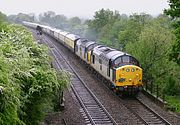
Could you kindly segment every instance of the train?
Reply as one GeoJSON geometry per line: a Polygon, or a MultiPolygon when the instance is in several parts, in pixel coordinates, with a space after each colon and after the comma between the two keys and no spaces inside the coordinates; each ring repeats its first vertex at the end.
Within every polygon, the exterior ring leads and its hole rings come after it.
{"type": "Polygon", "coordinates": [[[93,73],[97,74],[102,77],[103,81],[114,91],[117,93],[122,94],[126,93],[131,94],[137,95],[143,88],[142,74],[143,72],[138,60],[130,54],[111,48],[101,44],[98,44],[97,42],[86,39],[74,34],[58,29],[54,28],[50,26],[47,26],[36,23],[30,22],[23,22],[23,24],[27,27],[34,28],[35,30],[38,26],[42,28],[42,32],[47,34],[54,38],[59,42],[69,49],[74,54],[79,58],[84,61],[93,72],[93,73]]]}

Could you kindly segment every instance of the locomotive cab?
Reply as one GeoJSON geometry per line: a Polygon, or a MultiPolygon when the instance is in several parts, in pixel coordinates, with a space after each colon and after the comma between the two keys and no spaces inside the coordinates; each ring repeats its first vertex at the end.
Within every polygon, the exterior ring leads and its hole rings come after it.
{"type": "Polygon", "coordinates": [[[114,82],[116,86],[116,90],[122,91],[133,92],[137,92],[142,90],[142,70],[139,66],[139,62],[133,57],[125,54],[126,55],[121,56],[114,60],[112,64],[113,66],[114,78],[114,82]]]}

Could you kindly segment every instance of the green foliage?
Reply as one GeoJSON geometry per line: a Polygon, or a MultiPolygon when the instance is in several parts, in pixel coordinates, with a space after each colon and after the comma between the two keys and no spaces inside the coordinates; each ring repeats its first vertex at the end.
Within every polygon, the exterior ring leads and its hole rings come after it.
{"type": "Polygon", "coordinates": [[[179,66],[180,64],[180,25],[179,28],[178,28],[175,30],[176,40],[175,40],[173,45],[172,48],[171,53],[169,55],[170,60],[172,60],[178,64],[179,66]]]}
{"type": "Polygon", "coordinates": [[[167,53],[169,49],[173,36],[169,34],[172,32],[167,29],[160,26],[162,25],[156,21],[156,22],[151,23],[146,25],[140,35],[139,40],[138,42],[132,43],[132,42],[127,44],[126,46],[126,50],[130,53],[131,53],[140,61],[143,68],[144,75],[144,79],[147,81],[151,82],[155,82],[155,80],[160,81],[163,83],[164,81],[162,78],[162,76],[166,74],[169,70],[169,69],[168,65],[164,65],[168,63],[167,58],[167,53]]]}
{"type": "Polygon", "coordinates": [[[164,12],[168,15],[170,15],[174,20],[174,25],[173,25],[175,29],[174,33],[176,37],[176,39],[173,44],[173,46],[171,52],[169,56],[170,56],[170,60],[172,60],[178,64],[179,66],[180,64],[180,1],[178,0],[169,0],[170,9],[166,9],[164,12]]]}
{"type": "Polygon", "coordinates": [[[55,12],[51,11],[47,11],[49,12],[46,12],[42,14],[39,15],[39,20],[40,20],[39,24],[40,23],[47,25],[47,24],[60,29],[63,30],[68,31],[75,34],[82,36],[82,33],[83,35],[85,30],[87,26],[87,25],[82,24],[83,19],[82,21],[79,17],[73,17],[69,19],[66,16],[62,15],[56,15],[55,12]]]}
{"type": "Polygon", "coordinates": [[[115,13],[112,11],[111,12],[108,8],[107,10],[102,9],[100,10],[95,12],[94,21],[93,19],[91,23],[90,21],[90,27],[94,27],[97,32],[100,32],[103,27],[108,24],[113,24],[115,20],[119,17],[119,14],[116,10],[115,13]]]}
{"type": "Polygon", "coordinates": [[[180,113],[180,96],[167,96],[166,99],[168,103],[167,104],[166,108],[171,110],[172,111],[179,113],[180,113]]]}
{"type": "Polygon", "coordinates": [[[100,10],[95,12],[94,19],[89,21],[88,24],[90,30],[92,29],[96,32],[93,34],[96,34],[96,37],[100,38],[99,39],[103,38],[103,37],[106,33],[108,36],[108,32],[106,31],[110,31],[109,30],[114,23],[114,22],[118,20],[120,16],[118,11],[115,11],[115,12],[108,10],[110,9],[104,10],[106,9],[102,9],[100,10]]]}
{"type": "Polygon", "coordinates": [[[7,19],[6,15],[1,12],[0,13],[0,24],[3,22],[7,21],[7,19]]]}
{"type": "Polygon", "coordinates": [[[180,84],[179,86],[174,79],[174,78],[172,75],[170,76],[166,79],[167,81],[167,83],[164,89],[164,92],[168,95],[172,95],[172,96],[176,95],[180,95],[180,93],[177,92],[180,92],[180,87],[179,89],[180,84]]]}
{"type": "MultiPolygon", "coordinates": [[[[93,34],[96,33],[97,40],[98,42],[117,49],[125,51],[136,57],[139,61],[143,70],[143,76],[144,82],[149,85],[153,84],[155,86],[159,86],[159,95],[165,94],[167,96],[180,96],[180,67],[175,63],[169,60],[169,54],[178,57],[179,56],[180,46],[179,41],[173,44],[173,40],[176,39],[172,33],[172,25],[171,27],[172,20],[167,16],[163,14],[159,15],[158,17],[154,18],[150,15],[142,13],[141,15],[134,14],[128,17],[125,15],[119,15],[114,21],[110,21],[109,18],[115,19],[112,16],[114,12],[107,10],[101,10],[96,12],[93,20],[88,21],[88,30],[94,30],[93,34]],[[176,54],[170,50],[174,50],[176,54]]],[[[175,32],[176,37],[180,37],[179,32],[180,30],[177,28],[175,32]]],[[[171,60],[175,60],[174,56],[170,56],[174,59],[171,60]]]]}
{"type": "Polygon", "coordinates": [[[162,95],[162,94],[169,95],[176,95],[176,96],[180,94],[180,76],[180,68],[174,63],[168,60],[168,56],[169,52],[171,49],[172,42],[174,39],[174,37],[172,33],[172,29],[170,25],[170,21],[167,17],[161,16],[158,17],[158,18],[149,23],[145,25],[144,26],[143,30],[142,30],[137,42],[130,42],[126,44],[126,50],[134,56],[139,60],[143,69],[143,78],[146,84],[151,83],[155,85],[159,85],[160,86],[159,90],[159,94],[162,95]]]}
{"type": "Polygon", "coordinates": [[[39,124],[46,112],[52,111],[55,106],[57,105],[55,100],[59,99],[58,95],[61,93],[65,85],[69,81],[61,74],[57,74],[56,71],[51,68],[50,63],[50,58],[48,54],[48,50],[45,46],[39,45],[35,43],[31,34],[24,28],[20,26],[14,25],[4,25],[0,33],[0,124],[6,125],[13,124],[23,124],[34,125],[39,124]]]}
{"type": "MultiPolygon", "coordinates": [[[[146,14],[143,13],[139,15],[135,14],[131,15],[129,18],[125,15],[124,14],[120,15],[118,11],[113,12],[113,11],[101,9],[101,10],[96,12],[93,20],[89,21],[88,25],[89,31],[94,30],[98,42],[103,43],[104,43],[103,40],[108,41],[109,41],[108,45],[109,45],[112,47],[116,46],[116,48],[124,51],[125,49],[125,45],[129,42],[134,42],[138,41],[138,38],[144,25],[152,20],[152,18],[150,15],[146,14]]],[[[87,36],[91,35],[91,33],[90,32],[87,36]]]]}
{"type": "Polygon", "coordinates": [[[170,9],[166,9],[165,12],[166,14],[172,16],[173,18],[180,17],[180,11],[179,6],[180,8],[180,1],[178,0],[169,0],[170,9]]]}
{"type": "Polygon", "coordinates": [[[79,17],[73,17],[69,19],[69,21],[72,26],[79,25],[81,24],[81,19],[80,21],[79,17]]]}
{"type": "Polygon", "coordinates": [[[35,17],[35,15],[33,14],[28,14],[20,13],[16,15],[10,15],[8,16],[8,20],[11,22],[18,23],[22,23],[22,21],[28,21],[33,22],[35,17]]]}
{"type": "Polygon", "coordinates": [[[149,15],[143,13],[139,15],[135,14],[131,15],[129,19],[126,23],[124,29],[123,28],[120,32],[119,30],[118,39],[118,40],[122,47],[122,50],[125,51],[125,47],[127,43],[131,42],[133,43],[137,42],[142,29],[143,29],[145,24],[146,24],[150,21],[152,17],[149,15]]]}

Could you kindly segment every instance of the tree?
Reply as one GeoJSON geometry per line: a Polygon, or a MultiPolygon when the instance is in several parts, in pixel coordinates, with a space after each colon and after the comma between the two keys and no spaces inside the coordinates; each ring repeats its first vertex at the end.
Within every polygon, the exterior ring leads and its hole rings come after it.
{"type": "Polygon", "coordinates": [[[108,24],[113,24],[115,21],[116,20],[119,18],[119,14],[118,11],[112,12],[114,11],[110,11],[108,8],[107,10],[101,9],[100,11],[96,11],[95,13],[94,20],[91,21],[89,25],[91,27],[89,28],[93,28],[98,32],[100,32],[103,27],[108,24]]]}
{"type": "Polygon", "coordinates": [[[180,1],[178,0],[169,0],[170,9],[166,9],[164,12],[168,15],[169,15],[173,18],[175,23],[173,24],[175,25],[173,25],[175,29],[174,33],[176,37],[176,40],[174,41],[170,55],[170,60],[171,60],[175,61],[179,66],[180,64],[180,1]]]}
{"type": "Polygon", "coordinates": [[[139,15],[138,14],[134,14],[129,17],[129,21],[128,19],[124,25],[124,26],[123,30],[122,28],[118,35],[118,40],[120,45],[121,43],[121,47],[124,52],[125,50],[126,43],[127,45],[130,42],[134,43],[138,41],[139,37],[140,34],[143,29],[145,24],[146,24],[152,20],[152,17],[150,15],[143,13],[139,15]]]}
{"type": "Polygon", "coordinates": [[[28,14],[20,13],[17,15],[10,15],[8,16],[8,20],[11,22],[18,23],[22,23],[22,21],[28,21],[33,22],[34,20],[34,16],[35,18],[34,14],[29,14],[31,15],[28,14]]]}
{"type": "Polygon", "coordinates": [[[7,21],[7,16],[1,12],[0,13],[0,23],[3,22],[7,21]]]}
{"type": "Polygon", "coordinates": [[[46,11],[48,12],[44,12],[44,13],[39,15],[39,18],[40,22],[48,23],[49,24],[53,24],[54,23],[52,19],[53,18],[55,17],[55,12],[51,11],[46,11]]]}
{"type": "Polygon", "coordinates": [[[127,44],[126,49],[126,50],[137,58],[141,63],[142,69],[143,67],[144,80],[147,82],[154,83],[158,83],[158,84],[162,83],[162,89],[164,85],[165,86],[163,83],[166,83],[166,79],[165,81],[166,76],[171,75],[169,74],[171,71],[171,66],[169,61],[168,60],[168,56],[167,54],[170,48],[171,44],[171,43],[173,40],[173,34],[171,33],[171,29],[163,27],[159,21],[158,23],[156,20],[149,24],[146,24],[139,37],[139,39],[137,42],[133,43],[132,42],[127,44]]]}
{"type": "Polygon", "coordinates": [[[69,21],[70,25],[75,26],[76,25],[80,25],[81,23],[81,19],[78,17],[73,17],[69,19],[69,21]]]}
{"type": "Polygon", "coordinates": [[[50,65],[51,61],[50,57],[48,53],[48,48],[42,45],[37,44],[34,40],[31,33],[24,27],[18,25],[5,23],[2,31],[0,31],[0,52],[1,50],[0,59],[0,119],[0,125],[39,125],[42,120],[44,115],[48,112],[53,111],[53,107],[57,111],[57,107],[60,98],[58,98],[63,89],[64,85],[66,84],[68,79],[64,77],[66,73],[61,72],[57,73],[50,65]]]}
{"type": "Polygon", "coordinates": [[[50,24],[49,22],[49,24],[57,28],[64,29],[66,28],[68,24],[67,17],[63,15],[56,15],[50,19],[52,20],[50,24]]]}
{"type": "Polygon", "coordinates": [[[39,15],[39,18],[40,22],[47,25],[47,24],[54,27],[62,29],[66,29],[68,26],[69,28],[68,24],[67,17],[63,15],[56,15],[55,12],[51,11],[47,11],[49,12],[46,12],[42,14],[39,15]]]}

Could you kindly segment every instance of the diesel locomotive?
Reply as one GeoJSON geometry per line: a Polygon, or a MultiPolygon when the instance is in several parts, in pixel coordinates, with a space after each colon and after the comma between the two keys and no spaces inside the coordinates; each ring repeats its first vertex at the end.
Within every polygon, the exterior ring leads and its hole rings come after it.
{"type": "Polygon", "coordinates": [[[138,60],[131,55],[106,46],[102,45],[99,44],[94,41],[90,41],[77,35],[61,30],[52,27],[30,22],[23,22],[25,26],[36,29],[36,27],[41,27],[43,32],[51,36],[56,39],[62,44],[70,50],[81,59],[95,72],[102,77],[103,77],[103,81],[107,83],[109,87],[118,93],[130,93],[137,94],[140,90],[141,92],[143,84],[142,79],[142,69],[139,64],[138,60]]]}

